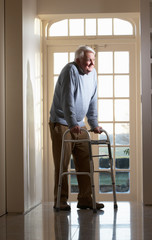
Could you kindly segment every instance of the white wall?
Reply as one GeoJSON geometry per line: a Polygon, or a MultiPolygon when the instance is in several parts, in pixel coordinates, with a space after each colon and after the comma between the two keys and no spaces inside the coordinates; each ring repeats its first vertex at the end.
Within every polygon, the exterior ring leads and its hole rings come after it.
{"type": "Polygon", "coordinates": [[[25,198],[24,196],[25,212],[41,202],[42,198],[42,167],[41,144],[41,81],[41,75],[40,62],[41,58],[40,37],[40,21],[36,17],[37,11],[36,4],[36,0],[24,0],[23,3],[23,110],[23,115],[24,123],[23,128],[24,136],[23,134],[24,144],[24,192],[25,198]]]}
{"type": "Polygon", "coordinates": [[[41,119],[40,98],[40,35],[38,33],[40,29],[35,32],[35,20],[37,9],[37,4],[36,0],[22,0],[24,1],[17,0],[11,1],[5,0],[6,38],[6,159],[7,181],[7,212],[26,212],[41,202],[42,196],[42,169],[41,160],[42,162],[41,152],[40,117],[41,119]]]}
{"type": "Polygon", "coordinates": [[[7,193],[7,212],[24,212],[24,199],[23,176],[23,112],[22,89],[22,1],[16,0],[13,1],[5,0],[5,24],[6,30],[5,28],[6,37],[5,35],[6,43],[5,41],[6,47],[6,159],[7,193]]]}
{"type": "Polygon", "coordinates": [[[37,0],[38,2],[38,14],[63,14],[70,13],[68,14],[79,13],[110,13],[135,12],[139,12],[140,6],[139,4],[140,0],[96,0],[92,2],[90,2],[87,0],[76,0],[78,1],[72,0],[62,0],[64,1],[59,0],[53,1],[55,0],[37,0]]]}
{"type": "Polygon", "coordinates": [[[0,0],[0,42],[0,216],[5,213],[5,171],[5,90],[4,71],[4,0],[0,0]]]}
{"type": "Polygon", "coordinates": [[[143,198],[144,204],[148,205],[152,205],[152,189],[150,185],[151,185],[152,165],[152,73],[151,68],[152,68],[150,56],[152,45],[151,47],[150,38],[150,28],[151,30],[150,21],[150,1],[148,0],[141,0],[141,61],[142,65],[141,66],[142,88],[142,133],[143,137],[142,141],[143,145],[143,198]]]}

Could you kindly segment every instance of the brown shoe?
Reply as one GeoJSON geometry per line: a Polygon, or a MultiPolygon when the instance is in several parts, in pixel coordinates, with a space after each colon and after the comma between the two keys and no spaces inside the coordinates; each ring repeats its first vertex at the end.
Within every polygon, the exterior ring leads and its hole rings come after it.
{"type": "MultiPolygon", "coordinates": [[[[82,204],[78,203],[77,206],[77,208],[84,209],[93,209],[93,204],[82,204]]],[[[104,204],[100,203],[96,203],[96,209],[99,210],[103,208],[104,208],[104,204]]]]}
{"type": "Polygon", "coordinates": [[[71,209],[70,205],[67,204],[67,202],[61,202],[60,205],[59,210],[56,206],[56,203],[54,206],[55,211],[56,210],[68,211],[72,210],[71,209]]]}

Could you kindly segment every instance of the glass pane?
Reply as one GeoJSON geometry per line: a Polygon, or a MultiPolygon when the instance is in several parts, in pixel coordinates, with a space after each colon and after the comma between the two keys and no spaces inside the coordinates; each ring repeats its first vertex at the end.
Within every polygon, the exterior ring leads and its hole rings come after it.
{"type": "MultiPolygon", "coordinates": [[[[121,237],[121,240],[124,239],[124,240],[127,239],[132,239],[132,235],[130,225],[130,220],[129,223],[127,226],[123,227],[123,225],[119,226],[116,232],[117,232],[117,236],[124,236],[122,237],[124,238],[121,237]]],[[[125,213],[125,217],[126,219],[126,215],[125,213]]],[[[125,212],[126,214],[126,211],[125,212]]],[[[122,222],[121,223],[122,225],[122,222]]]]}
{"type": "Polygon", "coordinates": [[[75,53],[74,52],[70,52],[70,62],[73,62],[74,61],[75,53]]]}
{"type": "Polygon", "coordinates": [[[107,73],[105,74],[113,73],[113,52],[98,52],[98,71],[99,75],[101,73],[107,73]]]}
{"type": "Polygon", "coordinates": [[[110,18],[101,18],[103,19],[98,19],[98,35],[112,35],[112,19],[110,18]]]}
{"type": "Polygon", "coordinates": [[[133,27],[131,23],[127,21],[121,19],[115,18],[114,19],[114,35],[133,35],[133,27]]]}
{"type": "Polygon", "coordinates": [[[87,35],[91,36],[96,35],[96,19],[86,19],[86,35],[87,35]]]}
{"type": "Polygon", "coordinates": [[[114,52],[114,59],[115,63],[114,72],[117,73],[129,73],[129,52],[127,51],[123,51],[121,52],[114,52]]]}
{"type": "Polygon", "coordinates": [[[129,97],[129,76],[127,75],[117,75],[114,77],[115,85],[115,97],[129,97]]]}
{"type": "Polygon", "coordinates": [[[107,172],[103,172],[99,173],[99,193],[103,193],[112,192],[112,187],[111,174],[107,172]]]}
{"type": "Polygon", "coordinates": [[[75,169],[74,161],[71,155],[70,167],[71,169],[75,169]]]}
{"type": "MultiPolygon", "coordinates": [[[[99,157],[99,169],[105,169],[110,168],[110,162],[109,158],[108,147],[99,147],[99,155],[103,155],[99,157]],[[102,156],[105,155],[107,156],[102,156]]],[[[112,151],[111,149],[111,153],[112,155],[112,151]]]]}
{"type": "Polygon", "coordinates": [[[99,76],[98,79],[98,97],[113,97],[113,76],[109,76],[111,75],[107,76],[99,76]]]}
{"type": "Polygon", "coordinates": [[[113,100],[109,100],[110,99],[106,100],[98,100],[98,104],[99,102],[98,107],[99,107],[98,110],[98,120],[101,121],[113,121],[113,100]]]}
{"type": "Polygon", "coordinates": [[[51,26],[49,29],[49,36],[68,36],[68,20],[66,19],[61,21],[60,21],[53,24],[51,26]]]}
{"type": "Polygon", "coordinates": [[[115,152],[116,168],[121,169],[129,169],[129,162],[130,148],[126,147],[116,147],[115,152]]]}
{"type": "MultiPolygon", "coordinates": [[[[114,238],[113,237],[113,231],[112,227],[113,225],[111,222],[109,225],[110,220],[109,219],[110,219],[108,216],[107,220],[108,219],[108,224],[105,224],[105,222],[102,218],[100,225],[101,225],[103,226],[99,228],[99,235],[100,233],[99,237],[100,235],[99,239],[105,240],[110,239],[114,238]],[[104,226],[102,225],[103,223],[104,221],[104,226]]],[[[117,233],[118,231],[118,226],[117,228],[117,233]]],[[[120,234],[119,234],[120,236],[122,235],[120,234]]],[[[100,218],[100,215],[99,216],[100,218]]],[[[118,233],[117,234],[118,236],[118,233]]]]}
{"type": "MultiPolygon", "coordinates": [[[[105,130],[106,130],[107,133],[109,137],[111,145],[113,144],[113,124],[111,123],[100,123],[99,126],[100,126],[105,130]]],[[[99,139],[102,140],[106,138],[104,133],[103,133],[99,135],[99,139]]]]}
{"type": "Polygon", "coordinates": [[[54,76],[54,90],[56,85],[58,78],[58,76],[54,76]]]}
{"type": "Polygon", "coordinates": [[[70,185],[71,187],[71,193],[78,193],[79,191],[77,179],[76,175],[71,175],[70,178],[71,182],[70,180],[71,184],[70,185]]]}
{"type": "Polygon", "coordinates": [[[125,99],[121,99],[123,100],[115,100],[115,120],[118,121],[129,121],[129,100],[125,99]]]}
{"type": "Polygon", "coordinates": [[[116,192],[124,192],[122,193],[126,192],[129,192],[130,189],[129,182],[130,177],[129,174],[130,176],[129,172],[116,172],[116,181],[115,179],[116,183],[116,192]]]}
{"type": "Polygon", "coordinates": [[[54,53],[54,74],[60,74],[60,73],[62,69],[68,62],[68,53],[54,53]]]}
{"type": "Polygon", "coordinates": [[[73,36],[83,36],[84,34],[84,19],[71,19],[69,20],[69,24],[70,34],[68,35],[73,36]]]}
{"type": "Polygon", "coordinates": [[[118,145],[129,145],[129,124],[127,123],[116,123],[115,126],[115,144],[118,145]]]}
{"type": "Polygon", "coordinates": [[[34,34],[40,36],[41,32],[40,33],[41,25],[41,20],[39,18],[35,18],[34,21],[34,34]]]}

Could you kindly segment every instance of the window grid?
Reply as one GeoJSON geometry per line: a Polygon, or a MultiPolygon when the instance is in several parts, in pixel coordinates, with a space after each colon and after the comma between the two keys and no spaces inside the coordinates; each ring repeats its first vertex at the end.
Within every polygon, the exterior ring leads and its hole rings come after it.
{"type": "MultiPolygon", "coordinates": [[[[99,76],[112,76],[113,78],[113,97],[98,97],[98,103],[100,99],[101,100],[105,100],[104,99],[108,100],[108,99],[113,101],[113,121],[98,121],[101,126],[105,123],[109,123],[113,124],[113,144],[111,144],[111,148],[113,149],[112,153],[113,161],[114,178],[116,182],[116,177],[117,173],[128,173],[129,175],[129,193],[130,191],[130,159],[129,162],[129,168],[123,169],[117,168],[116,165],[116,149],[125,147],[129,149],[130,149],[130,143],[129,141],[129,145],[117,145],[116,142],[116,137],[115,139],[116,134],[115,127],[117,123],[124,123],[129,124],[129,137],[130,135],[130,106],[129,107],[129,121],[116,121],[115,110],[115,100],[124,99],[125,99],[129,100],[129,106],[130,104],[130,94],[130,92],[128,97],[116,97],[115,94],[115,76],[118,75],[123,76],[121,75],[128,76],[129,74],[129,83],[130,81],[130,72],[126,74],[127,73],[120,73],[118,74],[114,72],[115,68],[114,69],[115,62],[114,55],[115,51],[112,51],[113,55],[113,73],[109,74],[110,73],[98,73],[98,82],[99,80],[99,76]]],[[[105,169],[100,168],[99,161],[98,163],[98,169],[100,169],[100,171],[104,173],[105,169]]],[[[99,190],[98,188],[99,194],[103,194],[105,192],[101,192],[100,187],[100,179],[99,182],[99,190]]],[[[110,169],[106,169],[106,171],[110,173],[110,169]]],[[[99,153],[100,146],[98,146],[98,151],[99,153]]],[[[111,193],[111,191],[106,193],[111,193]]],[[[128,192],[124,192],[125,194],[128,192]]],[[[98,72],[98,67],[97,70],[98,72]]],[[[130,87],[130,82],[129,85],[130,87]]],[[[100,173],[99,176],[100,178],[100,173]]]]}
{"type": "MultiPolygon", "coordinates": [[[[78,18],[80,19],[74,19],[77,20],[85,20],[83,21],[84,23],[84,31],[83,35],[80,35],[80,37],[86,36],[90,37],[97,36],[103,37],[104,36],[113,36],[117,35],[115,36],[121,35],[121,34],[115,34],[114,31],[114,23],[115,25],[114,20],[116,18],[110,18],[112,21],[112,34],[100,35],[99,34],[98,30],[99,22],[98,24],[98,19],[107,19],[105,18],[91,18],[92,19],[96,19],[96,34],[92,35],[87,35],[86,32],[86,20],[90,18],[78,18]]],[[[123,36],[125,35],[128,36],[130,35],[131,36],[135,35],[135,29],[133,23],[130,22],[130,21],[123,19],[118,19],[121,21],[123,20],[130,24],[131,27],[132,25],[132,32],[130,29],[130,33],[126,34],[122,34],[122,37],[123,36]]],[[[54,35],[50,36],[49,34],[49,30],[53,24],[59,23],[61,21],[63,20],[61,20],[52,24],[48,24],[47,26],[48,32],[47,30],[48,34],[48,37],[64,37],[66,36],[54,35]]],[[[65,37],[74,37],[74,35],[70,35],[70,20],[73,20],[71,19],[67,19],[68,21],[68,36],[65,37]]],[[[76,37],[79,37],[79,35],[76,35],[76,37]]]]}

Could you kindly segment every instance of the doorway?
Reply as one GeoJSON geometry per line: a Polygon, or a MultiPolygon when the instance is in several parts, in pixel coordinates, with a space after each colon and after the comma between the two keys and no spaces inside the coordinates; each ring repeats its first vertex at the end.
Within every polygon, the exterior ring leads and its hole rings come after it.
{"type": "MultiPolygon", "coordinates": [[[[98,122],[108,133],[110,137],[112,149],[115,179],[116,183],[117,196],[118,200],[136,200],[138,193],[138,177],[137,168],[138,170],[137,154],[139,157],[139,142],[137,142],[137,121],[139,121],[137,112],[138,100],[137,93],[138,91],[136,71],[137,67],[136,52],[135,38],[131,39],[125,36],[126,37],[100,38],[96,37],[93,41],[86,38],[85,43],[93,48],[96,52],[96,67],[98,78],[98,122]]],[[[55,41],[50,38],[47,44],[47,111],[44,119],[49,119],[49,112],[53,96],[54,88],[59,74],[62,68],[69,62],[74,60],[74,53],[76,49],[84,40],[80,39],[74,40],[73,36],[71,42],[67,36],[67,39],[62,39],[62,45],[60,40],[55,41]]],[[[95,161],[95,169],[103,171],[95,176],[96,195],[98,201],[103,200],[112,200],[112,192],[110,178],[110,173],[105,174],[103,170],[109,171],[104,159],[99,159],[95,161]]],[[[76,201],[78,188],[77,183],[76,176],[71,176],[69,179],[69,200],[76,201]]],[[[53,182],[53,166],[50,137],[48,132],[46,131],[49,144],[47,154],[49,161],[48,165],[49,167],[48,177],[49,181],[53,182]]],[[[53,184],[49,184],[49,199],[53,199],[53,184]]],[[[101,149],[97,147],[92,150],[96,152],[105,151],[106,149],[101,149]]],[[[72,161],[69,167],[73,167],[72,161]]]]}

